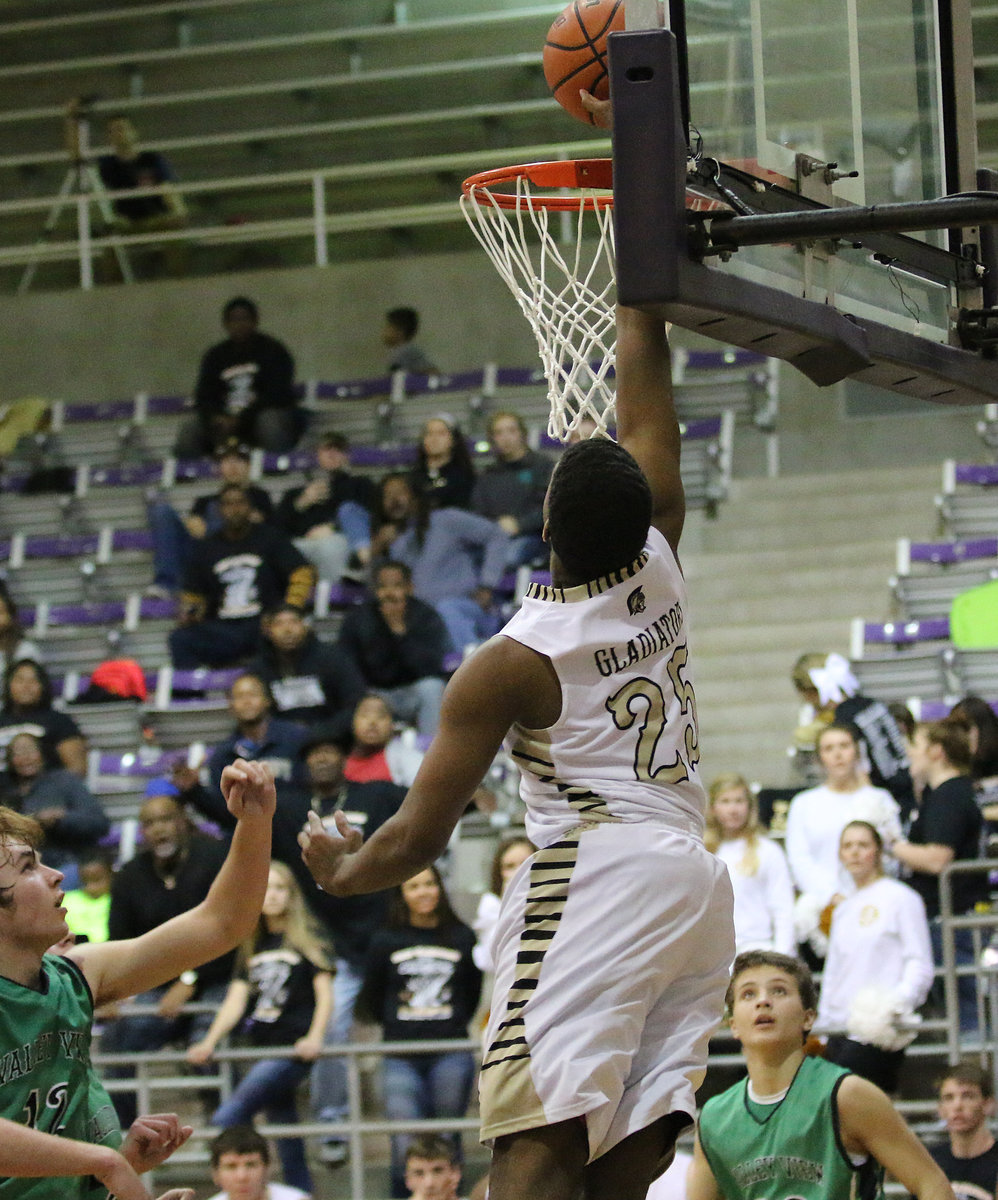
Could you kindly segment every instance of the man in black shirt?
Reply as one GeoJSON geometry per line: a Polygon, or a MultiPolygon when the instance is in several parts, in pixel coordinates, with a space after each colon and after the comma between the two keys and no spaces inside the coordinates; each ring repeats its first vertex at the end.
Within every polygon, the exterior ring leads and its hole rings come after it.
{"type": "Polygon", "coordinates": [[[957,1200],[994,1200],[998,1186],[998,1146],[989,1126],[996,1113],[991,1076],[975,1060],[959,1063],[948,1071],[939,1084],[939,1115],[946,1125],[948,1141],[929,1148],[929,1152],[950,1181],[957,1200]]]}
{"type": "Polygon", "coordinates": [[[286,346],[277,339],[258,330],[258,309],[251,299],[236,297],[225,305],[222,324],[229,336],[209,349],[202,359],[194,396],[197,416],[181,425],[175,452],[178,457],[197,457],[232,436],[265,450],[279,452],[292,449],[305,429],[306,415],[299,407],[294,392],[294,361],[286,346]]]}
{"type": "Polygon", "coordinates": [[[545,557],[546,548],[541,535],[543,524],[542,507],[553,467],[552,460],[528,447],[526,426],[519,414],[506,410],[494,412],[489,418],[488,433],[496,459],[476,480],[471,503],[473,511],[496,522],[511,537],[506,565],[512,569],[545,557]]]}
{"type": "MultiPolygon", "coordinates": [[[[153,780],[147,788],[147,798],[139,813],[144,848],[116,872],[112,885],[108,935],[114,941],[137,937],[203,902],[226,857],[225,843],[194,831],[177,797],[177,788],[167,780],[153,780]]],[[[181,1007],[190,1000],[220,1005],[229,984],[234,963],[233,951],[135,999],[141,1003],[158,1005],[158,1015],[119,1018],[109,1024],[102,1045],[109,1054],[159,1049],[182,1033],[192,1042],[201,1039],[212,1019],[211,1012],[181,1019],[181,1007]]],[[[114,1103],[125,1129],[136,1117],[136,1096],[131,1092],[113,1092],[114,1103]]],[[[108,1073],[122,1077],[128,1068],[111,1068],[108,1073]]]]}
{"type": "Polygon", "coordinates": [[[450,648],[450,640],[442,619],[432,606],[414,597],[411,572],[405,564],[387,561],[376,569],[373,583],[375,598],[349,611],[341,627],[340,645],[355,663],[369,688],[385,698],[395,714],[403,720],[415,725],[421,735],[431,736],[436,732],[444,686],[444,658],[450,648]]]}
{"type": "Polygon", "coordinates": [[[195,545],[182,592],[180,623],[169,635],[171,658],[175,668],[226,667],[258,651],[261,639],[260,618],[264,611],[282,601],[303,609],[314,585],[315,571],[284,535],[269,526],[253,523],[251,501],[245,489],[237,485],[226,485],[219,494],[223,528],[195,545]]]}

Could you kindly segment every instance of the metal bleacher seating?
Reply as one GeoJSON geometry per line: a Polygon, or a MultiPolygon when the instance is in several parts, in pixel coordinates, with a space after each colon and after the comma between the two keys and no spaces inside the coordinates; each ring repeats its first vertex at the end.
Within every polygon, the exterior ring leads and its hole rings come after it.
{"type": "Polygon", "coordinates": [[[857,619],[852,626],[850,653],[852,668],[860,683],[862,692],[885,702],[906,701],[915,695],[924,699],[940,699],[958,690],[950,665],[949,622],[947,617],[921,621],[873,623],[857,619]]]}
{"type": "Polygon", "coordinates": [[[998,537],[989,537],[950,542],[919,543],[904,539],[898,540],[896,574],[890,582],[905,620],[917,620],[948,615],[953,599],[962,591],[998,577],[998,537]]]}
{"type": "Polygon", "coordinates": [[[948,459],[943,465],[942,491],[937,500],[940,519],[950,537],[960,539],[984,538],[994,535],[998,529],[998,464],[962,464],[948,459]]]}

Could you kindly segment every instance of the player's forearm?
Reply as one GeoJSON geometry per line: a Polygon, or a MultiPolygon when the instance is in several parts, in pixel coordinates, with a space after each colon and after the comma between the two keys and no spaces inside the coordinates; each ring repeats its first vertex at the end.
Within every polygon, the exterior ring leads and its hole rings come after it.
{"type": "Polygon", "coordinates": [[[263,904],[271,856],[272,818],[252,810],[241,817],[236,827],[228,854],[199,911],[203,924],[198,940],[196,964],[208,961],[235,947],[253,932],[263,904]]]}
{"type": "Polygon", "coordinates": [[[0,1117],[0,1176],[35,1178],[74,1176],[104,1175],[117,1153],[112,1148],[78,1141],[45,1133],[0,1117]]]}

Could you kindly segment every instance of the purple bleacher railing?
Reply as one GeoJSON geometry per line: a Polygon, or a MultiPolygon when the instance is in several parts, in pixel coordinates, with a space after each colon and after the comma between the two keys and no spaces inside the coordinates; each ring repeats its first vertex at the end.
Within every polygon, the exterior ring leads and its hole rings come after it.
{"type": "Polygon", "coordinates": [[[350,459],[353,466],[394,468],[412,466],[416,460],[417,452],[415,445],[387,447],[380,447],[371,445],[351,447],[350,459]]]}
{"type": "Polygon", "coordinates": [[[170,416],[179,414],[190,407],[188,398],[184,396],[149,396],[146,401],[146,411],[148,416],[170,416]]]}
{"type": "Polygon", "coordinates": [[[51,606],[48,612],[48,625],[100,625],[118,623],[125,619],[125,603],[121,601],[102,602],[51,606]]]}
{"type": "Polygon", "coordinates": [[[135,399],[88,403],[67,403],[63,410],[63,422],[129,421],[133,417],[135,409],[135,399]]]}
{"type": "Polygon", "coordinates": [[[144,752],[127,752],[120,754],[100,753],[98,770],[101,775],[135,776],[142,778],[154,778],[168,772],[175,764],[186,761],[187,749],[163,750],[152,756],[144,752]]]}
{"type": "Polygon", "coordinates": [[[24,552],[26,558],[64,558],[95,554],[99,547],[99,536],[95,534],[53,536],[39,535],[26,538],[24,552]]]}
{"type": "Polygon", "coordinates": [[[863,633],[864,643],[870,644],[895,645],[912,644],[924,641],[948,640],[949,636],[949,617],[939,617],[920,621],[873,623],[865,623],[863,633]]]}
{"type": "Polygon", "coordinates": [[[91,486],[98,485],[111,487],[126,486],[149,486],[159,482],[163,472],[163,463],[158,461],[148,461],[140,463],[116,466],[93,466],[88,469],[88,482],[91,486]]]}
{"type": "Polygon", "coordinates": [[[215,465],[212,459],[205,458],[201,459],[181,459],[176,462],[175,481],[179,483],[200,480],[215,477],[215,465]]]}
{"type": "Polygon", "coordinates": [[[177,601],[171,598],[143,597],[139,607],[139,620],[173,619],[177,614],[177,601]]]}
{"type": "Polygon", "coordinates": [[[316,399],[329,399],[333,400],[360,399],[390,394],[392,383],[391,376],[385,375],[366,379],[336,382],[318,382],[315,389],[316,399]]]}
{"type": "Polygon", "coordinates": [[[981,538],[971,540],[940,543],[910,543],[909,560],[937,564],[953,564],[967,560],[988,558],[998,556],[998,538],[981,538]]]}
{"type": "Polygon", "coordinates": [[[112,551],[151,551],[153,547],[153,539],[151,531],[146,529],[135,529],[131,530],[115,530],[112,535],[112,551]]]}
{"type": "Polygon", "coordinates": [[[998,464],[955,464],[955,483],[960,484],[967,484],[981,486],[993,486],[998,485],[998,464]]]}

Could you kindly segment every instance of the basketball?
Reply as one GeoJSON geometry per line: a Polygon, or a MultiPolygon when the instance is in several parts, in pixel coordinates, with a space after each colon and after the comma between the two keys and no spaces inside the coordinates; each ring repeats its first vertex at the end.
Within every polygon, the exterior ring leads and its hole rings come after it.
{"type": "Polygon", "coordinates": [[[606,54],[608,33],[625,28],[624,0],[574,0],[555,19],[548,32],[543,53],[543,68],[547,83],[556,100],[573,116],[587,124],[595,124],[581,104],[579,94],[581,88],[587,90],[601,100],[609,97],[609,81],[606,54]]]}

